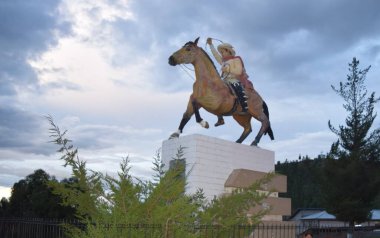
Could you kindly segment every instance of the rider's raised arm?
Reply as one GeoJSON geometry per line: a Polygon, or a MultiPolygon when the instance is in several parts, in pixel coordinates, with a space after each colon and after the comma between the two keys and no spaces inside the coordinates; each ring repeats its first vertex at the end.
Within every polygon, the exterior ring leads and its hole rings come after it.
{"type": "Polygon", "coordinates": [[[217,62],[221,65],[223,64],[222,57],[215,48],[213,44],[211,43],[210,45],[209,43],[211,51],[213,55],[217,62]]]}

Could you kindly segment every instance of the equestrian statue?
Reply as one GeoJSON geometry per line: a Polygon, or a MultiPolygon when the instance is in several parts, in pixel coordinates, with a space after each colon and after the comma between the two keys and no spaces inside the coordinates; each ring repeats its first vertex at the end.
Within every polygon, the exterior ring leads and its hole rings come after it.
{"type": "Polygon", "coordinates": [[[193,64],[195,72],[195,81],[193,85],[193,91],[189,99],[188,104],[177,131],[172,134],[169,139],[179,137],[190,118],[195,114],[196,122],[205,128],[209,128],[208,122],[203,120],[198,110],[202,108],[218,117],[217,126],[224,124],[223,116],[232,116],[244,129],[240,137],[236,142],[241,144],[252,131],[251,122],[252,117],[261,122],[261,127],[259,131],[251,145],[257,146],[262,136],[268,134],[272,141],[274,137],[270,124],[268,107],[261,97],[256,91],[249,80],[244,68],[244,64],[239,56],[235,56],[235,52],[232,46],[226,42],[218,46],[219,55],[212,44],[212,39],[208,37],[207,41],[217,62],[222,65],[222,74],[220,75],[209,55],[198,45],[199,36],[194,42],[190,41],[169,57],[169,64],[173,66],[184,64],[193,64]]]}

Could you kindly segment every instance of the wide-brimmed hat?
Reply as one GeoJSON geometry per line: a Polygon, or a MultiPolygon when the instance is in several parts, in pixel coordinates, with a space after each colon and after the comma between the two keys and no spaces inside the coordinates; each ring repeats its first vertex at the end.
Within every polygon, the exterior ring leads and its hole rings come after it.
{"type": "Polygon", "coordinates": [[[221,49],[226,49],[230,51],[233,56],[235,56],[235,54],[236,54],[234,49],[232,45],[228,43],[223,43],[219,45],[218,45],[217,49],[221,54],[221,49]]]}

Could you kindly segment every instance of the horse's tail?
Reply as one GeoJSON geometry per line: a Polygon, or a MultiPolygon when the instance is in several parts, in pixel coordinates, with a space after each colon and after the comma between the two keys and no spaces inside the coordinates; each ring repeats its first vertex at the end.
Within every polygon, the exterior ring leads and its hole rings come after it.
{"type": "MultiPolygon", "coordinates": [[[[274,141],[274,137],[272,129],[270,125],[270,124],[269,122],[269,126],[268,128],[264,134],[265,134],[269,133],[268,134],[272,141],[273,139],[274,141]]],[[[263,111],[266,116],[267,116],[267,117],[269,121],[269,112],[267,104],[266,105],[265,101],[263,101],[263,111]]]]}

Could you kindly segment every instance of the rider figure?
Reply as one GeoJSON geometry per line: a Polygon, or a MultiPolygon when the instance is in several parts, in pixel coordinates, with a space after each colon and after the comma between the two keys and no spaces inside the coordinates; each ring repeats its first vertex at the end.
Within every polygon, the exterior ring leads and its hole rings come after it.
{"type": "MultiPolygon", "coordinates": [[[[226,43],[218,44],[217,51],[212,43],[212,38],[207,38],[207,44],[209,44],[211,51],[216,60],[222,67],[222,79],[231,86],[234,90],[238,98],[240,104],[242,108],[242,112],[247,112],[248,108],[247,101],[247,97],[244,88],[253,88],[252,83],[248,80],[248,76],[245,71],[243,61],[239,56],[235,56],[235,51],[232,45],[226,43]]],[[[218,121],[214,126],[224,125],[224,120],[222,116],[218,116],[218,121]]]]}

